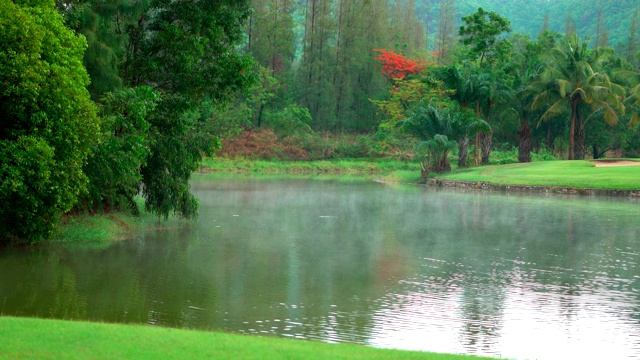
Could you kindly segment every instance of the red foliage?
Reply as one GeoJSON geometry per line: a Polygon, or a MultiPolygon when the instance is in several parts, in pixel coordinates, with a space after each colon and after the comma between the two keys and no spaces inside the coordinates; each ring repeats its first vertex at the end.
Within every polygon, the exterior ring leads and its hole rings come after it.
{"type": "Polygon", "coordinates": [[[421,65],[418,62],[411,60],[400,54],[395,53],[394,51],[390,51],[383,49],[374,49],[378,54],[375,59],[379,61],[382,67],[381,74],[390,79],[403,79],[412,74],[416,74],[423,70],[426,67],[421,65]]]}

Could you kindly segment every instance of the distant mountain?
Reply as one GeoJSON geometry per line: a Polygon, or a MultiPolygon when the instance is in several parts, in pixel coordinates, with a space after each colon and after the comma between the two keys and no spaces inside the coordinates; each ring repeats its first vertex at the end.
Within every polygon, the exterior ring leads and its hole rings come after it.
{"type": "MultiPolygon", "coordinates": [[[[535,37],[542,29],[546,13],[548,16],[549,29],[564,34],[566,21],[569,16],[575,21],[576,33],[582,38],[590,37],[593,45],[596,39],[598,18],[601,9],[603,22],[599,33],[608,32],[608,45],[614,47],[626,44],[629,36],[631,20],[635,9],[640,7],[638,0],[558,0],[554,1],[544,0],[454,0],[459,22],[461,17],[476,11],[478,7],[497,12],[511,21],[513,31],[526,34],[535,37]]],[[[441,0],[416,0],[417,11],[418,15],[424,22],[431,36],[437,32],[438,17],[441,0]]]]}

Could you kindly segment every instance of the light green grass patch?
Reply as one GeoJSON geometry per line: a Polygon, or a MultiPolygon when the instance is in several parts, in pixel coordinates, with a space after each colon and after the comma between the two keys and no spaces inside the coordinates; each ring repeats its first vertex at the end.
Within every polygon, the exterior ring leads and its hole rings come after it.
{"type": "Polygon", "coordinates": [[[419,164],[415,162],[408,162],[385,159],[342,159],[310,161],[278,161],[252,160],[239,158],[235,159],[224,158],[214,157],[216,158],[205,159],[202,163],[202,172],[243,173],[252,173],[275,174],[281,173],[292,174],[301,174],[305,175],[314,174],[366,175],[377,175],[389,173],[396,170],[415,170],[419,172],[419,164]]]}
{"type": "Polygon", "coordinates": [[[450,173],[435,176],[440,179],[485,182],[495,184],[512,185],[553,186],[579,188],[608,189],[615,190],[635,190],[640,189],[640,166],[602,167],[596,167],[592,161],[549,161],[547,162],[539,162],[519,164],[497,165],[455,170],[450,173]]]}
{"type": "Polygon", "coordinates": [[[432,359],[436,360],[481,359],[477,357],[391,350],[344,344],[339,345],[316,342],[213,332],[195,331],[136,325],[125,325],[4,317],[0,317],[0,337],[2,341],[0,348],[0,359],[182,359],[353,359],[432,359]]]}
{"type": "Polygon", "coordinates": [[[77,215],[69,216],[62,220],[59,226],[58,234],[53,241],[57,243],[70,244],[83,244],[84,246],[103,247],[115,240],[120,240],[128,238],[139,228],[141,222],[139,217],[122,213],[109,213],[111,214],[89,215],[77,215]]]}

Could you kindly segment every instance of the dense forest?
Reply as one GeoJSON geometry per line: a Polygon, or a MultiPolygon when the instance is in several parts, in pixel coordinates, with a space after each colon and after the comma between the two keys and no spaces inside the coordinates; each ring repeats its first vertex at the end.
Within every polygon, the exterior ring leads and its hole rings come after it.
{"type": "Polygon", "coordinates": [[[231,0],[174,1],[170,0],[0,0],[0,83],[5,84],[0,97],[0,202],[0,243],[36,242],[51,236],[62,214],[137,209],[134,197],[142,194],[147,210],[164,218],[174,213],[188,218],[197,214],[197,201],[190,192],[189,179],[204,158],[239,147],[238,154],[276,159],[307,159],[342,157],[394,157],[420,160],[424,175],[450,170],[450,157],[455,157],[458,168],[491,163],[492,150],[514,150],[520,162],[532,161],[532,155],[570,159],[597,158],[614,149],[622,157],[639,155],[640,59],[639,6],[632,2],[547,1],[231,0]]]}

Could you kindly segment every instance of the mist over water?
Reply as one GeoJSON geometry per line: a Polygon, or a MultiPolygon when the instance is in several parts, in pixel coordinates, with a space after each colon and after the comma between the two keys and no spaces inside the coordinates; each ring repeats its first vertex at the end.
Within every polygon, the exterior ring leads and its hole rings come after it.
{"type": "Polygon", "coordinates": [[[299,180],[261,180],[249,178],[215,178],[202,176],[195,179],[192,188],[201,200],[199,221],[180,227],[166,227],[147,231],[135,239],[118,243],[105,249],[75,249],[54,247],[33,251],[4,251],[0,253],[0,299],[2,315],[32,316],[157,325],[259,334],[415,350],[489,355],[520,359],[613,358],[640,358],[640,230],[640,206],[636,200],[574,197],[569,198],[438,191],[421,187],[359,182],[299,180]]]}

